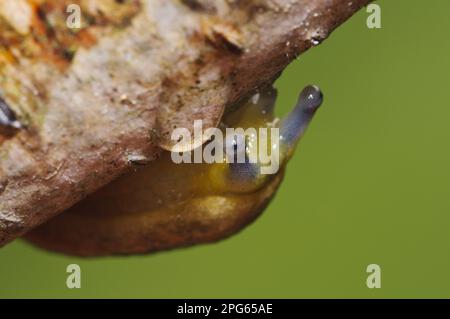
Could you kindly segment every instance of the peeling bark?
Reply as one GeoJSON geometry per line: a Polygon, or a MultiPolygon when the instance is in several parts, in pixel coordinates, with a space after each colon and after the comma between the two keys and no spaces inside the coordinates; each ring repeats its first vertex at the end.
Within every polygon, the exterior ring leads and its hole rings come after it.
{"type": "Polygon", "coordinates": [[[74,35],[58,22],[65,16],[64,1],[42,0],[33,2],[34,19],[48,18],[42,28],[30,28],[22,16],[10,21],[0,14],[0,95],[25,127],[12,134],[0,134],[0,246],[5,244],[71,206],[86,196],[132,168],[132,157],[145,158],[149,161],[157,157],[162,148],[171,148],[170,133],[174,127],[192,127],[194,119],[203,119],[204,129],[217,125],[225,107],[235,103],[259,87],[274,80],[287,65],[301,53],[325,39],[333,30],[370,0],[253,0],[230,1],[220,0],[156,0],[124,1],[125,9],[101,7],[100,3],[115,1],[90,0],[70,1],[81,4],[86,9],[90,24],[74,35]],[[15,39],[18,33],[22,38],[19,44],[15,39]],[[31,49],[21,46],[31,44],[31,49]]]}

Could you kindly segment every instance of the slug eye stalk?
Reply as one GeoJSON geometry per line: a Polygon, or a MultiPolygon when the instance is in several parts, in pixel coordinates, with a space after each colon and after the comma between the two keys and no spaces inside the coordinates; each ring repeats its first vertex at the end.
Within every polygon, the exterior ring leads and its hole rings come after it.
{"type": "Polygon", "coordinates": [[[289,156],[294,150],[296,145],[303,135],[317,110],[323,102],[323,95],[319,87],[313,85],[309,85],[303,89],[299,96],[298,101],[296,105],[289,115],[282,120],[280,126],[280,148],[285,156],[289,156]]]}

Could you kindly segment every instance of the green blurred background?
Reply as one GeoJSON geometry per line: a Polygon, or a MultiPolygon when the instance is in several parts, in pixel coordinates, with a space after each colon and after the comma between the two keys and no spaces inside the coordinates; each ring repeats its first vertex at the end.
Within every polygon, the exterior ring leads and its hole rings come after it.
{"type": "Polygon", "coordinates": [[[278,111],[282,115],[291,108],[300,89],[308,83],[318,84],[323,89],[326,100],[288,167],[287,176],[278,194],[261,218],[236,236],[216,244],[200,246],[148,256],[93,259],[71,258],[39,250],[20,240],[0,250],[0,297],[140,297],[144,298],[249,297],[301,298],[330,297],[450,297],[450,124],[450,0],[379,1],[382,11],[382,29],[367,29],[366,24],[367,13],[363,10],[336,31],[321,45],[309,51],[288,67],[276,84],[279,89],[278,111]],[[66,265],[76,263],[82,267],[82,289],[66,289],[66,265]],[[382,289],[368,289],[366,285],[366,266],[372,263],[380,264],[382,271],[382,289]]]}

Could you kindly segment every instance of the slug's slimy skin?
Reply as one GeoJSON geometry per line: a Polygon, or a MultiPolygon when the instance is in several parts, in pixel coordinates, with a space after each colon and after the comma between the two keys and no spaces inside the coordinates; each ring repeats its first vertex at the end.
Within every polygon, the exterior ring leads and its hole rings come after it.
{"type": "Polygon", "coordinates": [[[146,166],[120,178],[57,217],[31,232],[27,237],[32,242],[42,247],[66,253],[87,256],[142,253],[219,240],[236,232],[256,218],[261,212],[275,193],[282,179],[285,166],[300,139],[322,101],[322,94],[316,86],[308,86],[301,92],[297,105],[285,118],[280,120],[274,116],[273,109],[277,92],[271,87],[264,89],[239,108],[229,112],[223,118],[220,127],[224,133],[227,127],[238,128],[259,128],[278,129],[279,139],[268,139],[268,146],[272,152],[279,152],[278,164],[279,168],[276,174],[262,174],[261,169],[264,165],[259,161],[253,162],[249,160],[261,146],[255,136],[250,135],[240,139],[228,139],[224,146],[224,160],[213,164],[173,163],[170,152],[165,152],[162,157],[146,166]],[[227,156],[239,156],[229,150],[241,151],[246,160],[242,163],[229,163],[227,156]]]}

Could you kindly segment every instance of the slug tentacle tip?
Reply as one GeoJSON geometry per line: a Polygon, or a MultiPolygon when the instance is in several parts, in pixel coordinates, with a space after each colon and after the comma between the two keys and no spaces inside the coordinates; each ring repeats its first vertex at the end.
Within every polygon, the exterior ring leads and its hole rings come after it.
{"type": "Polygon", "coordinates": [[[301,91],[296,107],[280,122],[280,142],[281,146],[289,150],[293,149],[300,138],[301,138],[315,113],[322,103],[323,101],[323,95],[319,87],[312,85],[308,85],[301,91]]]}

